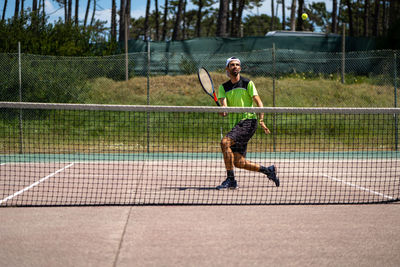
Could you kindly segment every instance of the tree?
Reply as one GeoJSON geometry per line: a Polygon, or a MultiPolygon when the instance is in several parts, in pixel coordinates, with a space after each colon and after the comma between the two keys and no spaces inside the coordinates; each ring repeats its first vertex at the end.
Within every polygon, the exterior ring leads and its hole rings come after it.
{"type": "Polygon", "coordinates": [[[168,9],[168,0],[165,0],[164,10],[163,21],[162,38],[162,40],[166,40],[167,29],[168,25],[167,25],[168,9]]]}
{"type": "Polygon", "coordinates": [[[354,27],[353,18],[352,5],[351,0],[346,0],[348,10],[349,24],[349,32],[350,30],[349,34],[350,36],[354,36],[354,27]]]}
{"type": "Polygon", "coordinates": [[[26,0],[21,0],[21,8],[20,10],[21,16],[22,19],[24,15],[24,1],[26,0]]]}
{"type": "Polygon", "coordinates": [[[159,15],[158,4],[158,0],[155,0],[155,25],[156,23],[155,27],[156,33],[155,40],[158,41],[160,36],[159,35],[159,26],[160,28],[159,21],[159,15]]]}
{"type": "Polygon", "coordinates": [[[71,23],[72,19],[72,0],[68,0],[68,23],[71,23]]]}
{"type": "Polygon", "coordinates": [[[311,31],[315,30],[315,26],[321,27],[324,31],[328,32],[329,22],[329,16],[324,2],[312,2],[310,5],[309,3],[307,7],[304,11],[308,13],[309,18],[304,24],[307,30],[311,30],[311,31]]]}
{"type": "Polygon", "coordinates": [[[94,25],[95,21],[95,17],[96,7],[97,3],[95,2],[98,0],[93,0],[93,9],[91,21],[90,26],[92,27],[94,25]]]}
{"type": "Polygon", "coordinates": [[[237,18],[237,22],[236,23],[237,27],[241,27],[242,18],[243,12],[245,5],[245,1],[247,0],[239,0],[239,3],[238,14],[236,18],[237,18]]]}
{"type": "Polygon", "coordinates": [[[2,18],[1,21],[4,21],[5,17],[5,13],[7,6],[7,4],[8,0],[5,0],[3,8],[2,18]]]}
{"type": "MultiPolygon", "coordinates": [[[[33,14],[31,21],[31,25],[33,30],[34,30],[35,32],[38,27],[39,22],[38,19],[38,4],[37,0],[33,0],[32,3],[32,16],[33,14]]],[[[24,11],[23,12],[23,7],[21,7],[21,18],[24,11]]],[[[24,0],[21,0],[21,4],[25,3],[24,2],[24,0]]]]}
{"type": "MultiPolygon", "coordinates": [[[[79,24],[79,0],[75,0],[75,11],[74,22],[75,26],[78,26],[79,24]]],[[[111,1],[115,2],[115,0],[113,0],[111,1]]]]}
{"type": "Polygon", "coordinates": [[[149,28],[149,23],[150,9],[151,1],[149,0],[147,0],[146,7],[145,19],[144,26],[144,39],[147,40],[148,40],[149,28]]]}
{"type": "Polygon", "coordinates": [[[382,21],[382,32],[384,36],[387,34],[388,24],[388,19],[389,21],[388,17],[387,8],[387,4],[386,0],[383,0],[383,4],[382,21]]]}
{"type": "Polygon", "coordinates": [[[120,6],[119,19],[120,17],[119,24],[119,41],[121,42],[125,40],[125,16],[126,0],[120,0],[120,6]]]}
{"type": "Polygon", "coordinates": [[[116,28],[116,0],[112,0],[112,4],[111,17],[111,40],[114,41],[116,40],[116,33],[117,35],[116,28]]]}
{"type": "Polygon", "coordinates": [[[62,5],[64,9],[64,22],[66,23],[68,20],[68,15],[67,4],[67,0],[62,0],[62,5]]]}
{"type": "Polygon", "coordinates": [[[295,31],[296,19],[296,8],[297,0],[292,0],[291,9],[290,26],[291,31],[295,31]]]}
{"type": "Polygon", "coordinates": [[[271,32],[274,28],[274,19],[275,15],[274,10],[274,0],[271,0],[271,15],[272,19],[270,27],[271,32]]]}
{"type": "Polygon", "coordinates": [[[219,10],[217,22],[217,27],[216,36],[219,37],[226,37],[227,29],[227,24],[228,10],[229,4],[228,0],[220,0],[219,10]]]}
{"type": "Polygon", "coordinates": [[[396,0],[390,0],[389,7],[389,25],[394,25],[399,17],[400,5],[398,1],[396,0]]]}
{"type": "Polygon", "coordinates": [[[285,0],[281,0],[282,4],[282,30],[285,30],[285,25],[286,27],[285,22],[286,19],[285,14],[285,0]]]}
{"type": "Polygon", "coordinates": [[[187,38],[187,34],[186,32],[187,28],[186,21],[187,23],[186,18],[187,18],[186,15],[186,10],[187,0],[184,0],[183,5],[183,9],[182,13],[183,11],[182,26],[182,39],[186,39],[187,38]]]}
{"type": "Polygon", "coordinates": [[[206,15],[208,14],[209,10],[210,7],[215,4],[215,1],[213,0],[192,0],[192,3],[197,6],[196,14],[195,19],[196,23],[195,24],[195,37],[200,37],[202,33],[202,26],[206,15]]]}
{"type": "Polygon", "coordinates": [[[121,0],[120,5],[120,21],[119,36],[119,40],[120,42],[125,41],[125,30],[128,30],[126,31],[127,33],[127,39],[129,39],[129,34],[130,34],[129,30],[130,20],[130,16],[131,0],[121,0]],[[126,26],[129,27],[126,29],[125,25],[126,26]]]}
{"type": "Polygon", "coordinates": [[[14,20],[17,20],[18,18],[19,8],[20,2],[21,1],[17,0],[15,2],[15,9],[14,16],[14,20]]]}
{"type": "Polygon", "coordinates": [[[127,28],[126,30],[127,34],[127,38],[129,41],[130,37],[130,32],[129,28],[131,20],[130,14],[131,8],[131,0],[126,0],[125,15],[125,21],[127,28]]]}
{"type": "Polygon", "coordinates": [[[356,32],[355,31],[356,36],[361,36],[362,34],[362,27],[363,29],[362,22],[362,14],[361,9],[362,11],[361,4],[361,0],[357,0],[357,1],[355,5],[355,16],[356,32]]]}
{"type": "Polygon", "coordinates": [[[181,21],[182,12],[183,8],[183,0],[179,0],[178,5],[178,9],[176,15],[174,27],[172,35],[172,41],[174,41],[178,39],[178,32],[180,27],[181,21]]]}
{"type": "Polygon", "coordinates": [[[199,0],[198,3],[197,17],[196,26],[196,36],[199,37],[200,37],[201,31],[201,23],[202,13],[202,9],[204,5],[204,1],[206,0],[199,0]]]}
{"type": "Polygon", "coordinates": [[[375,6],[374,19],[373,32],[373,36],[377,37],[379,34],[379,18],[380,6],[380,2],[379,0],[375,0],[375,6]]]}
{"type": "Polygon", "coordinates": [[[333,33],[337,33],[337,3],[338,5],[337,0],[333,0],[332,5],[332,17],[331,32],[333,33]]]}
{"type": "Polygon", "coordinates": [[[237,32],[236,20],[237,10],[237,0],[231,0],[232,2],[231,18],[231,23],[229,24],[229,17],[227,23],[229,25],[230,25],[230,36],[236,36],[237,32]]]}
{"type": "Polygon", "coordinates": [[[303,25],[302,15],[304,6],[304,0],[298,0],[299,5],[298,8],[297,20],[296,27],[296,31],[302,31],[304,30],[303,25]]]}
{"type": "MultiPolygon", "coordinates": [[[[265,14],[263,14],[258,16],[256,15],[252,16],[248,16],[244,18],[244,22],[243,24],[245,36],[264,36],[266,33],[266,29],[269,29],[271,24],[272,24],[272,18],[265,14]]],[[[280,25],[279,20],[276,16],[274,24],[279,28],[281,27],[281,23],[280,25]]]]}
{"type": "Polygon", "coordinates": [[[369,36],[369,19],[370,9],[370,5],[369,0],[365,0],[364,7],[364,36],[367,37],[369,36]]]}
{"type": "MultiPolygon", "coordinates": [[[[87,0],[88,2],[87,1],[87,6],[85,14],[84,22],[83,27],[85,28],[86,26],[89,12],[90,4],[91,0],[87,0]]],[[[124,0],[120,0],[122,1],[124,0]]]]}

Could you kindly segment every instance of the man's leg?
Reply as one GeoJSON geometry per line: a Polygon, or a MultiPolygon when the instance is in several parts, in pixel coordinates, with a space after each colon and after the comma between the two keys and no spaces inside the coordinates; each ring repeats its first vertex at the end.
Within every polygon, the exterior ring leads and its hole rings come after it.
{"type": "Polygon", "coordinates": [[[225,166],[227,171],[229,170],[233,170],[234,168],[234,155],[232,150],[231,147],[234,143],[234,141],[230,138],[226,136],[221,140],[221,149],[223,154],[225,166]]]}
{"type": "Polygon", "coordinates": [[[234,155],[234,165],[235,167],[245,169],[250,171],[259,172],[260,170],[261,165],[257,164],[245,159],[245,158],[242,154],[235,152],[234,155]]]}
{"type": "Polygon", "coordinates": [[[233,189],[237,187],[237,183],[235,179],[234,172],[234,154],[231,148],[232,145],[234,145],[234,141],[230,138],[225,136],[221,141],[221,149],[223,154],[224,160],[225,165],[227,173],[227,180],[223,181],[221,185],[217,186],[217,190],[222,189],[228,188],[233,189]]]}
{"type": "Polygon", "coordinates": [[[265,167],[263,166],[245,159],[244,155],[235,152],[234,155],[234,166],[238,168],[246,169],[247,170],[256,172],[260,172],[266,175],[269,179],[273,181],[278,188],[280,184],[280,183],[279,179],[276,174],[276,169],[274,165],[268,166],[270,167],[265,167]]]}

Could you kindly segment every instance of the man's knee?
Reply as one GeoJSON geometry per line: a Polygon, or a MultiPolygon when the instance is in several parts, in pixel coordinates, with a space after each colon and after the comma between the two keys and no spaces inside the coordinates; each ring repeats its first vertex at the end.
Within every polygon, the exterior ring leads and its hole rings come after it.
{"type": "Polygon", "coordinates": [[[224,151],[229,148],[232,144],[232,140],[230,138],[226,137],[224,137],[221,141],[220,145],[221,145],[222,150],[224,150],[224,151]]]}
{"type": "Polygon", "coordinates": [[[234,166],[238,168],[244,168],[246,164],[246,160],[242,157],[236,158],[238,157],[235,157],[234,162],[234,166]]]}

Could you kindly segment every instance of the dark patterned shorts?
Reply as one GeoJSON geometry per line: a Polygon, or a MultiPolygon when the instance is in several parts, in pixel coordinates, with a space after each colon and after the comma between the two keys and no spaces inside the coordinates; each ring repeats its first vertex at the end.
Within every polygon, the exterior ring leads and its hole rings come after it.
{"type": "Polygon", "coordinates": [[[235,152],[242,154],[244,156],[246,156],[247,148],[248,141],[251,139],[255,132],[257,128],[257,120],[255,119],[247,119],[239,122],[234,126],[230,132],[228,132],[226,136],[233,140],[235,142],[233,146],[231,146],[232,151],[235,152]]]}

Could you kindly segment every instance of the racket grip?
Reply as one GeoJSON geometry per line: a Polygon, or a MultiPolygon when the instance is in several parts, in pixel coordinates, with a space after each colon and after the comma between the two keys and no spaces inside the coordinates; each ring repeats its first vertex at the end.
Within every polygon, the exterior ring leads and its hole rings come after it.
{"type": "Polygon", "coordinates": [[[215,102],[217,105],[218,106],[220,106],[220,104],[217,97],[215,92],[213,92],[213,98],[215,102]]]}

